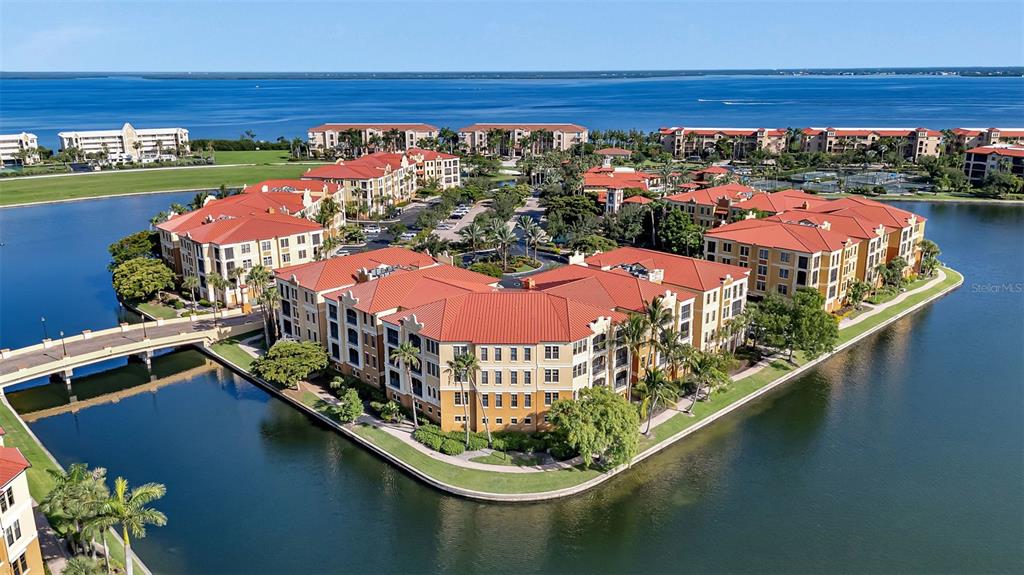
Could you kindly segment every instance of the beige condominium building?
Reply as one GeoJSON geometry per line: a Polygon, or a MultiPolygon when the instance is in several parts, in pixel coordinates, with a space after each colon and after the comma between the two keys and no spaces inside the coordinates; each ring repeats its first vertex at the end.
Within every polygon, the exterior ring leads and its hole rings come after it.
{"type": "Polygon", "coordinates": [[[871,149],[885,139],[890,139],[895,148],[886,151],[900,151],[905,159],[916,162],[920,157],[927,156],[937,157],[941,153],[942,135],[941,131],[924,128],[834,128],[830,127],[818,128],[812,127],[801,130],[801,148],[803,152],[841,153],[846,151],[871,149]]]}
{"type": "Polygon", "coordinates": [[[567,151],[577,144],[587,143],[589,134],[587,128],[576,124],[556,123],[478,123],[459,129],[459,135],[463,146],[472,153],[496,155],[508,157],[520,157],[526,149],[535,154],[551,151],[567,151]],[[500,142],[490,141],[500,137],[500,142]]]}
{"type": "Polygon", "coordinates": [[[417,270],[441,265],[440,261],[426,254],[399,247],[389,247],[350,255],[334,257],[302,264],[283,267],[275,270],[276,285],[281,296],[281,313],[278,318],[280,332],[284,337],[301,341],[327,342],[328,325],[325,315],[325,294],[373,280],[399,270],[417,270]]]}
{"type": "Polygon", "coordinates": [[[787,130],[779,128],[703,128],[669,127],[659,129],[664,148],[676,157],[683,158],[693,156],[703,156],[707,151],[715,150],[724,142],[731,144],[732,154],[728,159],[740,160],[746,157],[753,151],[759,149],[776,156],[787,149],[787,130]]]}
{"type": "Polygon", "coordinates": [[[350,135],[355,137],[354,140],[362,144],[357,147],[362,150],[370,149],[375,151],[384,150],[394,151],[405,150],[419,146],[421,141],[427,139],[437,139],[440,130],[435,126],[422,123],[327,123],[309,129],[307,133],[310,149],[323,150],[338,147],[345,141],[349,144],[354,143],[347,139],[350,135]]]}
{"type": "Polygon", "coordinates": [[[38,144],[37,135],[30,133],[23,132],[15,134],[0,134],[0,162],[3,166],[14,165],[30,165],[39,161],[38,144]]]}
{"type": "Polygon", "coordinates": [[[964,149],[986,146],[1002,145],[1015,146],[1024,146],[1024,128],[956,128],[952,130],[955,139],[955,143],[964,149]]]}
{"type": "Polygon", "coordinates": [[[141,161],[168,155],[182,155],[189,151],[189,130],[180,127],[168,128],[134,128],[130,123],[126,123],[118,130],[66,131],[58,133],[61,151],[74,148],[85,154],[96,154],[112,161],[122,160],[141,161]]]}
{"type": "Polygon", "coordinates": [[[730,334],[724,329],[729,320],[743,311],[746,305],[749,270],[726,262],[722,263],[709,261],[657,251],[630,247],[622,247],[608,252],[596,254],[585,259],[584,263],[588,266],[644,279],[676,292],[678,302],[688,301],[684,293],[693,295],[692,315],[687,316],[685,308],[681,305],[678,320],[681,331],[685,322],[692,322],[689,328],[692,334],[692,345],[700,349],[723,347],[734,349],[742,340],[742,334],[730,334]]]}
{"type": "MultiPolygon", "coordinates": [[[[482,292],[472,291],[403,310],[383,317],[385,351],[407,340],[420,349],[422,371],[407,379],[401,366],[387,366],[387,393],[407,403],[409,397],[445,430],[463,429],[466,424],[473,431],[483,431],[485,424],[492,430],[531,431],[548,428],[548,413],[555,400],[573,398],[582,388],[609,384],[610,374],[616,373],[616,324],[626,319],[624,314],[541,291],[503,290],[482,292]],[[465,376],[450,371],[447,364],[462,353],[476,356],[480,370],[465,376]]],[[[628,362],[620,371],[628,371],[628,362]]]]}
{"type": "MultiPolygon", "coordinates": [[[[341,188],[335,184],[309,180],[278,179],[263,181],[243,188],[242,193],[219,199],[209,197],[204,206],[190,212],[173,215],[156,226],[159,237],[162,258],[179,276],[183,272],[180,238],[188,231],[216,221],[264,214],[284,214],[297,218],[311,220],[317,216],[324,197],[334,197],[340,206],[343,202],[342,196],[337,195],[341,188]]],[[[343,211],[336,215],[330,227],[336,228],[346,223],[343,211]]]]}
{"type": "MultiPolygon", "coordinates": [[[[904,271],[904,275],[916,273],[920,268],[922,254],[920,244],[925,237],[926,218],[890,205],[865,198],[853,196],[834,200],[811,207],[810,211],[830,215],[851,217],[861,220],[862,224],[871,229],[877,229],[880,225],[885,227],[885,261],[876,263],[888,263],[897,257],[903,258],[908,264],[904,271]]],[[[862,280],[867,281],[873,278],[857,276],[862,280]]]]}
{"type": "Polygon", "coordinates": [[[406,151],[406,156],[415,166],[417,177],[417,188],[433,183],[441,189],[448,189],[457,187],[461,185],[461,165],[459,156],[431,150],[416,148],[412,148],[406,151]]]}
{"type": "Polygon", "coordinates": [[[813,225],[752,218],[709,230],[705,234],[705,258],[711,261],[739,265],[752,271],[750,294],[759,298],[774,292],[790,298],[798,288],[814,288],[823,294],[827,311],[835,311],[843,306],[848,285],[856,278],[859,242],[847,235],[833,230],[827,225],[813,225]]]}
{"type": "Polygon", "coordinates": [[[390,207],[410,199],[419,187],[418,174],[419,169],[414,159],[402,153],[377,152],[349,161],[339,161],[334,164],[311,169],[302,175],[303,179],[317,180],[340,185],[347,203],[351,202],[359,213],[384,215],[390,207]]]}
{"type": "Polygon", "coordinates": [[[230,279],[233,269],[240,268],[247,271],[257,264],[270,269],[313,261],[322,245],[324,232],[320,225],[309,220],[275,212],[220,218],[191,228],[179,234],[182,275],[199,277],[199,295],[212,301],[216,299],[230,307],[251,302],[251,294],[243,275],[238,284],[222,291],[209,284],[210,274],[216,273],[226,279],[230,279]]]}
{"type": "Polygon", "coordinates": [[[988,175],[997,171],[1004,171],[1024,178],[1024,145],[1014,145],[1000,144],[982,146],[966,150],[964,158],[964,171],[971,182],[977,185],[983,183],[988,175]]]}
{"type": "Polygon", "coordinates": [[[668,196],[664,199],[671,205],[680,208],[689,215],[694,222],[705,228],[711,228],[725,223],[732,216],[734,207],[740,203],[749,200],[760,192],[751,187],[736,183],[731,183],[702,189],[697,189],[668,196]]]}
{"type": "MultiPolygon", "coordinates": [[[[0,537],[4,538],[0,554],[0,575],[23,575],[27,573],[43,574],[44,569],[33,508],[33,501],[28,487],[27,472],[30,464],[20,451],[13,447],[3,447],[3,441],[0,439],[0,537]]],[[[1,439],[4,431],[0,428],[1,439]]]]}

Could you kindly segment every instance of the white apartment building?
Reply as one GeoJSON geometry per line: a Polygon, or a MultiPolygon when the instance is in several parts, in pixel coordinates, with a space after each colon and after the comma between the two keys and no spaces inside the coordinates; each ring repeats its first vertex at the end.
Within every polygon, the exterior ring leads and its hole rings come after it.
{"type": "Polygon", "coordinates": [[[71,131],[59,132],[60,150],[75,148],[86,154],[96,154],[113,161],[125,160],[134,161],[142,161],[148,159],[154,159],[162,155],[180,155],[189,152],[189,130],[180,127],[170,128],[134,128],[130,123],[126,123],[118,130],[71,131]]]}
{"type": "Polygon", "coordinates": [[[31,133],[22,132],[17,134],[0,134],[0,159],[3,165],[30,165],[39,161],[38,148],[38,140],[36,135],[31,133]]]}

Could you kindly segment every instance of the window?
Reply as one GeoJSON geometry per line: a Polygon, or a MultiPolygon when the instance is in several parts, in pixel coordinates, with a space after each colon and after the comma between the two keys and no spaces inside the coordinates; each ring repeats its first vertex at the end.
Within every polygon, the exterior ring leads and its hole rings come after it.
{"type": "Polygon", "coordinates": [[[739,254],[741,257],[745,257],[749,256],[749,246],[740,246],[739,249],[739,254]]]}
{"type": "Polygon", "coordinates": [[[510,371],[510,384],[513,385],[517,385],[518,383],[518,372],[514,370],[510,371]]]}
{"type": "Polygon", "coordinates": [[[768,267],[765,265],[758,265],[757,268],[757,275],[762,276],[767,276],[768,272],[768,267]]]}
{"type": "Polygon", "coordinates": [[[290,254],[285,253],[281,255],[281,259],[282,263],[289,263],[290,261],[290,254]]]}
{"type": "Polygon", "coordinates": [[[734,250],[732,250],[733,244],[729,242],[724,242],[723,245],[723,252],[727,252],[730,253],[734,250]]]}
{"type": "Polygon", "coordinates": [[[264,256],[262,260],[263,261],[263,265],[268,267],[273,265],[273,262],[272,257],[268,256],[264,256]]]}
{"type": "Polygon", "coordinates": [[[5,531],[8,546],[13,545],[17,540],[21,538],[20,520],[15,520],[12,525],[8,526],[5,531]]]}
{"type": "Polygon", "coordinates": [[[789,277],[789,269],[781,268],[778,270],[778,274],[781,279],[788,279],[789,277]]]}
{"type": "Polygon", "coordinates": [[[495,419],[495,423],[499,425],[503,424],[503,418],[499,417],[495,419]]]}
{"type": "Polygon", "coordinates": [[[438,364],[431,362],[427,362],[427,374],[436,377],[440,377],[440,372],[438,364]]]}
{"type": "Polygon", "coordinates": [[[550,360],[559,358],[559,347],[555,345],[545,345],[545,359],[550,360]]]}
{"type": "Polygon", "coordinates": [[[780,252],[779,254],[779,258],[781,262],[785,263],[789,263],[791,260],[791,253],[789,252],[780,252]]]}
{"type": "Polygon", "coordinates": [[[526,385],[531,385],[532,376],[532,372],[528,371],[524,371],[523,374],[523,383],[526,385]]]}
{"type": "Polygon", "coordinates": [[[809,261],[807,256],[801,256],[798,256],[798,260],[797,267],[801,269],[807,269],[808,267],[809,261]]]}
{"type": "Polygon", "coordinates": [[[453,355],[456,357],[468,354],[468,346],[464,345],[453,345],[453,355]]]}
{"type": "Polygon", "coordinates": [[[306,237],[303,235],[299,236],[297,236],[297,244],[305,244],[306,242],[306,237]]]}
{"type": "Polygon", "coordinates": [[[559,379],[559,370],[555,369],[544,369],[544,383],[558,383],[559,379]]]}
{"type": "Polygon", "coordinates": [[[307,251],[305,250],[299,250],[298,253],[298,258],[301,259],[305,259],[307,256],[307,251]]]}
{"type": "Polygon", "coordinates": [[[240,249],[240,253],[243,254],[247,254],[251,253],[251,245],[247,243],[245,244],[241,244],[240,249]]]}
{"type": "Polygon", "coordinates": [[[426,351],[434,355],[439,355],[439,346],[438,342],[432,340],[426,339],[426,351]]]}
{"type": "Polygon", "coordinates": [[[501,385],[502,383],[502,372],[500,371],[495,371],[494,374],[494,381],[495,385],[501,385]]]}
{"type": "Polygon", "coordinates": [[[527,393],[525,394],[524,395],[524,407],[528,408],[532,407],[532,395],[533,394],[527,393]]]}
{"type": "Polygon", "coordinates": [[[548,406],[552,405],[557,398],[557,392],[545,392],[544,397],[544,405],[548,406]]]}
{"type": "Polygon", "coordinates": [[[26,558],[24,553],[12,562],[11,561],[12,573],[15,575],[22,575],[28,571],[28,567],[26,558]]]}
{"type": "Polygon", "coordinates": [[[514,347],[513,347],[511,348],[510,349],[510,360],[513,361],[518,361],[518,348],[514,347]]]}
{"type": "Polygon", "coordinates": [[[579,377],[586,374],[587,370],[586,362],[582,362],[573,366],[573,377],[579,377]]]}
{"type": "Polygon", "coordinates": [[[503,394],[501,393],[496,393],[495,396],[495,407],[498,408],[503,407],[503,394]]]}
{"type": "Polygon", "coordinates": [[[261,247],[261,251],[267,252],[266,251],[271,251],[271,243],[269,240],[265,240],[260,243],[261,247]]]}
{"type": "Polygon", "coordinates": [[[280,238],[279,243],[280,248],[285,248],[289,247],[289,239],[287,238],[280,238]]]}
{"type": "Polygon", "coordinates": [[[345,316],[346,314],[346,322],[350,325],[357,325],[358,319],[357,313],[351,309],[346,309],[345,316]]]}
{"type": "Polygon", "coordinates": [[[586,340],[581,340],[573,342],[573,355],[577,355],[584,352],[586,349],[586,340]]]}
{"type": "Polygon", "coordinates": [[[712,241],[708,241],[707,244],[706,248],[706,252],[712,254],[716,252],[716,242],[712,241]]]}
{"type": "Polygon", "coordinates": [[[769,257],[769,251],[766,249],[759,249],[758,251],[758,255],[759,259],[763,260],[767,260],[769,257]]]}
{"type": "Polygon", "coordinates": [[[0,494],[0,511],[5,512],[14,505],[13,487],[9,487],[0,494]]]}
{"type": "Polygon", "coordinates": [[[315,233],[311,235],[312,240],[312,244],[315,246],[319,246],[321,243],[321,236],[319,233],[315,233]]]}
{"type": "Polygon", "coordinates": [[[518,407],[518,394],[514,393],[510,394],[510,405],[513,409],[518,407]]]}
{"type": "Polygon", "coordinates": [[[359,354],[357,349],[350,348],[348,351],[348,356],[349,356],[348,360],[350,364],[356,367],[359,367],[359,354]]]}
{"type": "Polygon", "coordinates": [[[501,361],[502,359],[502,349],[499,347],[495,347],[494,350],[494,361],[501,361]]]}
{"type": "Polygon", "coordinates": [[[489,405],[489,397],[487,393],[481,393],[480,396],[480,400],[483,407],[488,407],[489,405]]]}
{"type": "Polygon", "coordinates": [[[481,379],[480,383],[485,385],[489,383],[489,372],[485,371],[481,371],[480,375],[481,379]]]}
{"type": "Polygon", "coordinates": [[[757,280],[755,284],[755,289],[762,292],[765,291],[766,287],[766,283],[765,282],[761,280],[757,280]]]}
{"type": "Polygon", "coordinates": [[[788,288],[786,285],[782,284],[777,284],[777,292],[783,295],[787,295],[788,293],[788,288]]]}
{"type": "Polygon", "coordinates": [[[488,359],[488,348],[484,347],[479,348],[480,356],[480,360],[485,361],[489,360],[488,359]]]}

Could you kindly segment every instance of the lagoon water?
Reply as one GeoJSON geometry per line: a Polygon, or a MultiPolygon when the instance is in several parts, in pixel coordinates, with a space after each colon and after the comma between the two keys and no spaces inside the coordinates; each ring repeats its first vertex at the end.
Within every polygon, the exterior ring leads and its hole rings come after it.
{"type": "Polygon", "coordinates": [[[304,137],[308,128],[324,122],[426,122],[456,128],[475,122],[531,121],[536,122],[577,122],[594,129],[653,129],[669,125],[773,127],[804,126],[923,126],[939,129],[961,126],[1018,126],[1024,123],[1024,78],[909,76],[764,76],[722,75],[653,78],[429,79],[342,79],[320,80],[274,79],[151,79],[129,76],[40,79],[0,78],[0,133],[28,131],[38,134],[41,146],[57,147],[57,131],[116,128],[128,120],[138,127],[185,126],[194,138],[236,138],[251,128],[260,139],[304,137]]]}
{"type": "MultiPolygon", "coordinates": [[[[168,496],[158,504],[171,518],[136,546],[156,573],[483,572],[506,573],[565,572],[1024,572],[1024,304],[1023,207],[913,203],[902,206],[928,217],[928,234],[944,248],[942,259],[965,274],[965,285],[924,310],[891,326],[753,405],[725,419],[591,492],[559,502],[521,506],[480,504],[445,496],[411,479],[221,367],[206,366],[193,350],[157,359],[157,372],[172,379],[168,385],[108,404],[38,420],[30,426],[62,463],[85,461],[137,482],[158,481],[168,484],[168,496]]],[[[22,345],[39,338],[37,309],[45,309],[67,329],[114,324],[118,312],[103,269],[108,241],[144,225],[150,215],[176,200],[163,195],[0,210],[5,245],[0,248],[2,345],[22,345]],[[50,266],[31,267],[44,253],[50,266]]],[[[79,380],[77,386],[117,387],[143,382],[138,365],[79,380]]],[[[53,405],[51,388],[12,394],[12,401],[28,409],[53,405]]]]}

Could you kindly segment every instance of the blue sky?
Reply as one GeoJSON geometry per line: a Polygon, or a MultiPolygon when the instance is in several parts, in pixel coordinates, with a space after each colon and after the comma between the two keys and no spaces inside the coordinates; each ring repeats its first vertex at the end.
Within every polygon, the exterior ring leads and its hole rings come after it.
{"type": "Polygon", "coordinates": [[[0,0],[0,71],[412,71],[788,68],[805,67],[1024,66],[1024,2],[838,1],[664,1],[660,2],[576,1],[518,2],[514,1],[324,2],[197,2],[136,0],[132,2],[65,2],[0,0]]]}

